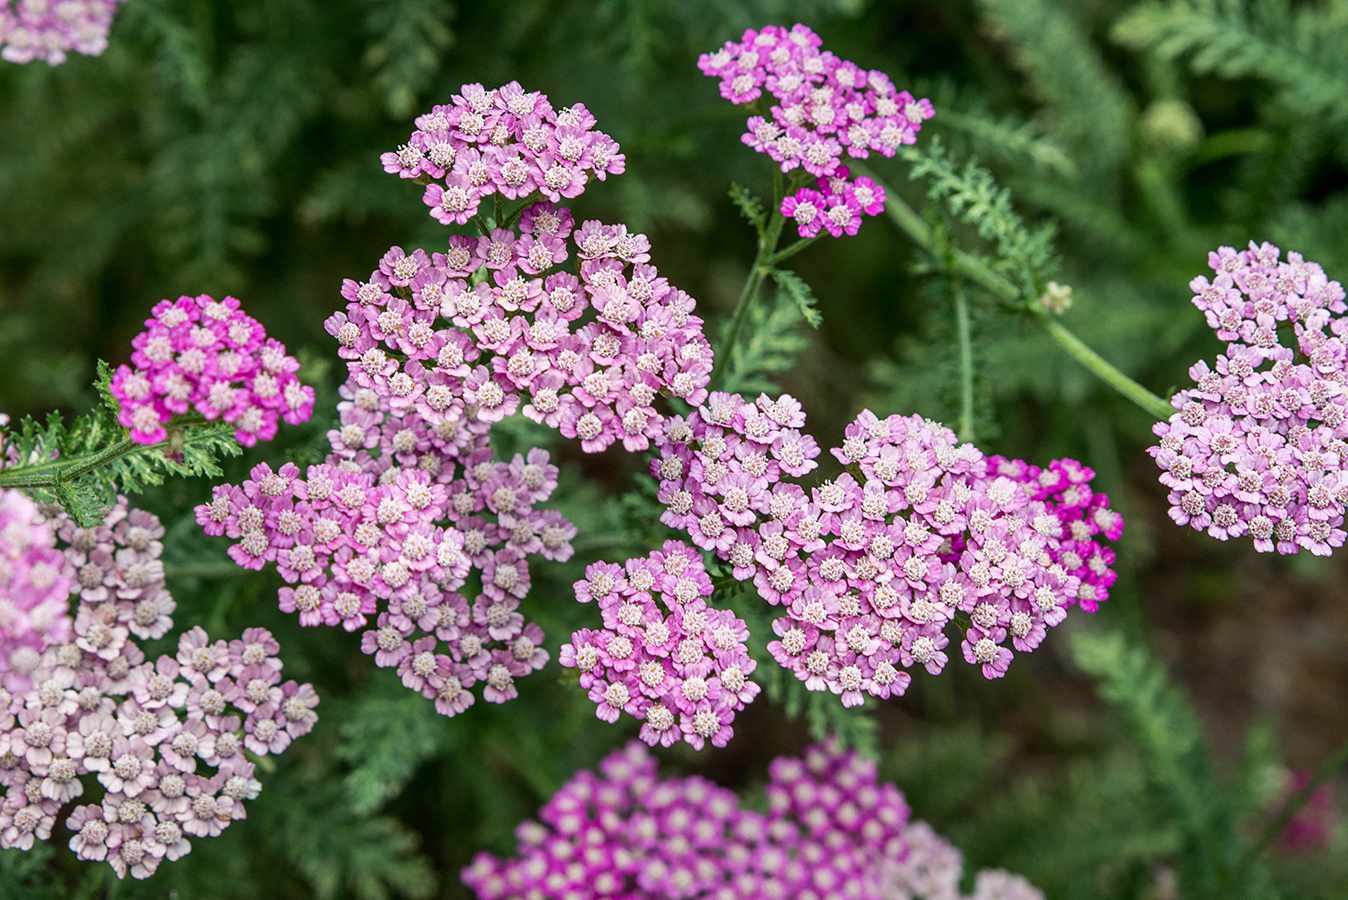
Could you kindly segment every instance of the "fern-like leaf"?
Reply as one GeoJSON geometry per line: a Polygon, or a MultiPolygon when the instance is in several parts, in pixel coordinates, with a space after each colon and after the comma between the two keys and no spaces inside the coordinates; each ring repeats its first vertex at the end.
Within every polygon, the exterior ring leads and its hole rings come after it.
{"type": "Polygon", "coordinates": [[[782,289],[786,296],[793,301],[802,319],[813,328],[818,329],[823,324],[823,317],[818,308],[818,301],[809,285],[797,274],[789,270],[773,269],[770,276],[782,289]]]}

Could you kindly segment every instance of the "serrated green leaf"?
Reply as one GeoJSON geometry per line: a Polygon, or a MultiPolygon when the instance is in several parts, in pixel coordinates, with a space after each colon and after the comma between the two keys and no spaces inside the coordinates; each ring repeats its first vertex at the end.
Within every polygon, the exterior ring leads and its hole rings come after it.
{"type": "Polygon", "coordinates": [[[761,201],[747,188],[737,183],[732,182],[729,191],[730,198],[742,215],[756,230],[761,235],[764,229],[767,218],[767,213],[761,201]]]}
{"type": "Polygon", "coordinates": [[[818,301],[809,285],[795,272],[783,269],[772,269],[771,276],[784,292],[795,304],[803,320],[813,328],[818,329],[823,324],[823,318],[818,308],[818,301]]]}

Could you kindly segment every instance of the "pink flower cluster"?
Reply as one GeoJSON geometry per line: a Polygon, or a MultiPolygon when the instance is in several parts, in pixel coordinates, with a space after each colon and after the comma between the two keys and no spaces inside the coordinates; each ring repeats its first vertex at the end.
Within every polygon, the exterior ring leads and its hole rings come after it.
{"type": "Polygon", "coordinates": [[[483,201],[494,196],[518,202],[538,193],[554,202],[581,195],[591,177],[602,181],[625,170],[625,159],[617,143],[606,133],[595,130],[596,118],[582,103],[556,110],[544,93],[527,91],[514,81],[490,90],[477,83],[463,85],[447,104],[437,105],[415,120],[415,129],[405,144],[380,156],[386,172],[427,184],[422,200],[441,223],[463,225],[474,217],[483,201]]]}
{"type": "Polygon", "coordinates": [[[754,105],[765,92],[773,99],[765,114],[750,115],[742,142],[772,159],[785,172],[800,170],[820,180],[819,189],[803,188],[784,198],[780,213],[796,222],[801,237],[815,237],[824,229],[834,237],[857,234],[862,215],[877,215],[884,208],[884,194],[867,178],[850,179],[842,158],[866,159],[873,152],[891,158],[901,146],[914,143],[923,123],[935,114],[930,102],[897,89],[886,73],[862,68],[821,48],[822,38],[803,24],[788,29],[772,25],[745,31],[740,41],[727,42],[720,50],[700,56],[698,66],[705,75],[719,79],[721,95],[735,105],[754,105]]]}
{"type": "MultiPolygon", "coordinates": [[[[482,900],[513,898],[637,897],[656,898],[771,898],[885,900],[922,897],[928,900],[959,900],[960,855],[921,823],[909,824],[909,809],[898,788],[879,781],[874,763],[828,744],[808,748],[801,758],[783,757],[770,764],[766,812],[751,810],[732,792],[700,777],[661,778],[655,758],[635,741],[602,761],[598,773],[582,770],[543,806],[537,819],[517,827],[518,855],[505,860],[483,852],[462,874],[464,882],[482,900]],[[951,886],[950,894],[934,890],[951,886]]],[[[995,872],[980,874],[975,900],[1041,900],[1042,895],[1018,877],[995,872]]]]}
{"type": "Polygon", "coordinates": [[[107,37],[115,12],[124,0],[0,0],[0,58],[13,63],[43,61],[51,65],[64,63],[69,52],[98,56],[107,48],[107,37]]]}
{"type": "Polygon", "coordinates": [[[861,704],[864,693],[883,699],[905,693],[913,667],[937,674],[945,667],[952,623],[962,629],[961,654],[988,678],[1002,677],[1016,652],[1032,652],[1075,603],[1093,610],[1113,576],[1107,569],[1112,557],[1096,538],[1115,539],[1122,530],[1122,519],[1089,492],[1090,470],[1068,460],[1049,467],[1048,476],[1023,464],[1006,464],[1010,474],[996,470],[973,444],[960,444],[951,430],[917,416],[879,418],[865,410],[847,427],[842,445],[831,450],[845,472],[808,490],[782,477],[804,475],[816,466],[817,444],[799,431],[805,417],[792,397],[748,399],[715,392],[688,420],[672,420],[652,467],[666,511],[661,520],[728,562],[735,579],[752,580],[761,598],[785,612],[775,623],[770,653],[812,690],[830,690],[848,706],[861,704]]]}
{"type": "Polygon", "coordinates": [[[311,686],[283,680],[277,643],[265,629],[247,629],[238,641],[213,641],[198,627],[180,636],[175,653],[148,660],[136,640],[161,638],[172,626],[173,601],[163,586],[161,524],[152,514],[128,509],[122,499],[100,526],[84,529],[65,519],[58,525],[64,553],[77,575],[78,606],[71,641],[50,643],[33,671],[27,691],[0,691],[0,847],[30,849],[36,840],[49,840],[59,814],[96,784],[103,790],[99,801],[75,806],[65,818],[72,850],[80,859],[106,861],[120,877],[148,878],[164,860],[176,860],[190,851],[192,839],[212,837],[246,814],[244,804],[261,790],[246,752],[259,756],[278,753],[313,727],[318,699],[311,686]]]}
{"type": "Polygon", "coordinates": [[[1022,461],[993,456],[988,458],[989,472],[1022,482],[1033,491],[1033,499],[1044,503],[1049,511],[1057,517],[1063,529],[1062,542],[1049,547],[1050,558],[1079,580],[1076,598],[1077,606],[1093,614],[1106,599],[1118,576],[1112,567],[1118,557],[1110,544],[1120,541],[1124,528],[1123,516],[1110,507],[1108,495],[1092,490],[1095,471],[1074,459],[1053,460],[1046,469],[1022,461]]]}
{"type": "Polygon", "coordinates": [[[311,417],[315,392],[296,377],[299,365],[280,342],[268,337],[262,325],[242,311],[238,300],[230,296],[218,301],[206,295],[156,303],[145,329],[133,341],[132,364],[119,366],[111,381],[111,391],[121,405],[120,423],[130,430],[133,441],[152,444],[165,439],[164,423],[192,409],[209,421],[222,420],[234,425],[237,440],[247,446],[274,437],[280,420],[296,425],[311,417]]]}
{"type": "Polygon", "coordinates": [[[650,745],[670,746],[681,738],[697,750],[708,742],[721,748],[733,737],[732,718],[759,694],[759,686],[748,679],[757,664],[747,651],[748,626],[731,612],[710,607],[706,601],[713,589],[700,553],[680,541],[670,541],[646,557],[630,559],[621,566],[599,561],[587,567],[584,580],[575,583],[577,601],[598,603],[604,626],[602,630],[580,629],[561,650],[561,665],[579,670],[581,687],[587,690],[601,720],[615,723],[622,711],[644,722],[639,737],[650,745]]]}
{"type": "Polygon", "coordinates": [[[396,453],[359,463],[336,452],[323,464],[310,466],[303,477],[292,463],[275,470],[260,463],[240,486],[218,485],[210,502],[197,507],[197,519],[207,534],[235,539],[228,553],[241,567],[257,569],[273,563],[286,584],[279,592],[280,609],[297,614],[300,625],[364,630],[360,647],[382,667],[396,668],[404,685],[434,701],[438,712],[451,717],[474,703],[473,687],[481,682],[485,700],[502,703],[517,696],[514,679],[541,668],[548,658],[539,626],[525,622],[518,609],[531,584],[526,558],[536,553],[553,560],[569,558],[574,528],[557,513],[533,508],[555,489],[557,472],[541,449],[500,463],[484,448],[464,459],[463,476],[455,479],[453,462],[433,475],[422,468],[397,466],[396,453]],[[481,591],[472,604],[459,592],[472,570],[480,573],[481,591]]]}
{"type": "Polygon", "coordinates": [[[30,677],[47,645],[68,640],[71,633],[68,599],[74,583],[72,570],[56,546],[54,529],[31,500],[19,491],[4,490],[0,492],[0,690],[25,691],[31,684],[30,677]]]}
{"type": "MultiPolygon", "coordinates": [[[[569,210],[542,202],[524,209],[517,228],[498,228],[479,238],[451,236],[447,253],[391,249],[365,282],[345,281],[342,292],[348,306],[326,322],[351,370],[350,390],[373,390],[385,407],[419,423],[431,445],[452,454],[481,440],[492,424],[518,411],[580,442],[585,452],[598,452],[619,441],[630,451],[645,450],[663,421],[654,404],[661,392],[697,404],[703,397],[714,358],[691,297],[668,282],[651,263],[647,237],[591,220],[575,228],[569,210]],[[559,268],[575,253],[577,274],[559,268]]],[[[343,424],[365,426],[371,416],[356,408],[343,417],[343,424]]],[[[369,427],[362,436],[352,431],[352,440],[373,440],[369,427]]]]}
{"type": "Polygon", "coordinates": [[[1149,450],[1161,471],[1160,482],[1169,489],[1170,516],[1176,522],[1222,540],[1247,536],[1260,552],[1329,554],[1345,542],[1344,513],[1348,498],[1348,319],[1344,288],[1336,281],[1330,281],[1321,267],[1293,252],[1283,261],[1277,246],[1251,243],[1243,252],[1225,246],[1208,255],[1214,278],[1196,277],[1190,284],[1194,302],[1227,349],[1212,366],[1201,360],[1189,369],[1196,386],[1176,393],[1171,402],[1177,412],[1154,428],[1160,442],[1149,450]]]}
{"type": "Polygon", "coordinates": [[[800,238],[814,238],[826,231],[831,237],[853,236],[857,234],[862,223],[862,216],[876,216],[884,211],[885,197],[883,188],[871,179],[864,177],[849,179],[849,169],[845,166],[839,165],[833,174],[818,179],[815,188],[803,187],[783,199],[780,209],[782,215],[794,222],[800,238]]]}

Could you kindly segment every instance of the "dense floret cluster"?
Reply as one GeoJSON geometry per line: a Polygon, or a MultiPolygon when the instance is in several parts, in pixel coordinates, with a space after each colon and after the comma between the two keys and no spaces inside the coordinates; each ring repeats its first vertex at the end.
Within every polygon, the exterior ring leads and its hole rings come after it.
{"type": "Polygon", "coordinates": [[[666,541],[662,548],[646,557],[627,560],[622,566],[601,562],[587,566],[585,579],[574,585],[578,601],[598,604],[604,628],[578,630],[561,650],[561,664],[579,670],[581,686],[597,706],[597,717],[613,723],[622,711],[644,722],[640,737],[650,745],[669,746],[681,738],[697,750],[705,745],[724,746],[733,735],[732,718],[759,694],[759,686],[748,679],[757,664],[747,650],[748,626],[731,612],[710,607],[706,601],[713,589],[700,553],[679,541],[666,541]]]}
{"type": "Polygon", "coordinates": [[[108,46],[107,36],[117,9],[125,0],[0,0],[0,58],[12,63],[45,62],[51,65],[58,65],[66,61],[67,54],[73,52],[88,55],[100,55],[108,46]]]}
{"type": "Polygon", "coordinates": [[[1160,482],[1167,488],[1172,520],[1221,540],[1247,536],[1260,552],[1329,554],[1345,542],[1344,513],[1348,500],[1348,354],[1348,306],[1341,283],[1329,280],[1322,268],[1293,251],[1284,261],[1277,246],[1251,243],[1243,252],[1225,246],[1208,255],[1213,278],[1197,277],[1190,283],[1194,302],[1227,350],[1211,365],[1201,360],[1189,369],[1196,386],[1177,392],[1171,400],[1177,412],[1154,429],[1160,440],[1150,451],[1161,471],[1160,482]]]}
{"type": "Polygon", "coordinates": [[[109,386],[120,405],[120,423],[131,431],[133,441],[150,444],[166,438],[164,427],[172,418],[193,411],[210,421],[222,420],[235,426],[235,437],[246,446],[275,437],[279,421],[297,425],[313,415],[314,390],[297,379],[299,364],[279,341],[268,337],[262,325],[242,310],[238,300],[229,296],[219,301],[206,295],[156,303],[145,329],[133,341],[131,364],[118,367],[109,386]]]}
{"type": "Polygon", "coordinates": [[[937,675],[946,665],[952,625],[962,629],[961,655],[989,678],[1002,677],[1016,652],[1032,652],[1074,604],[1093,611],[1112,584],[1112,551],[1101,542],[1119,537],[1123,519],[1089,489],[1092,471],[1068,459],[1041,471],[1018,461],[990,460],[971,444],[960,444],[951,430],[917,416],[878,418],[867,410],[847,427],[842,445],[831,452],[846,471],[809,489],[783,479],[812,471],[819,451],[814,441],[799,431],[805,417],[792,397],[748,399],[716,392],[692,417],[671,421],[652,466],[667,511],[662,519],[729,563],[736,579],[751,580],[763,600],[782,609],[769,652],[813,690],[830,690],[849,706],[862,703],[864,693],[883,698],[904,694],[914,667],[937,675]]]}
{"type": "MultiPolygon", "coordinates": [[[[639,897],[660,898],[797,898],[801,900],[924,898],[928,900],[959,900],[960,854],[920,823],[909,824],[909,809],[896,786],[879,781],[874,763],[830,745],[811,746],[800,758],[782,757],[771,763],[764,813],[746,807],[734,793],[700,777],[661,778],[656,760],[635,741],[602,761],[598,772],[580,771],[547,802],[537,818],[517,827],[518,855],[507,860],[481,853],[463,873],[464,882],[483,900],[511,898],[639,897]]],[[[974,897],[983,900],[1038,900],[1043,896],[1021,878],[1000,872],[980,873],[974,897]]]]}
{"type": "Polygon", "coordinates": [[[71,632],[68,598],[74,584],[73,570],[57,548],[55,531],[31,500],[19,491],[1,490],[0,495],[0,691],[21,692],[31,686],[30,675],[40,662],[42,651],[51,644],[68,640],[71,632]]]}
{"type": "Polygon", "coordinates": [[[746,31],[740,40],[727,42],[720,50],[700,56],[698,64],[703,74],[719,79],[721,96],[733,104],[757,107],[765,93],[770,99],[770,107],[749,117],[742,140],[748,147],[771,158],[783,172],[801,171],[818,180],[817,187],[801,187],[784,198],[779,212],[795,223],[802,238],[814,237],[825,231],[835,237],[857,234],[863,215],[875,216],[884,210],[884,193],[870,178],[852,178],[842,159],[865,159],[872,153],[892,157],[901,146],[914,143],[924,122],[935,114],[930,102],[897,89],[886,73],[862,68],[822,48],[822,39],[804,24],[788,28],[772,25],[746,31]]]}
{"type": "Polygon", "coordinates": [[[79,597],[70,635],[51,635],[21,691],[0,688],[0,847],[25,849],[50,838],[57,818],[65,812],[71,848],[80,859],[106,861],[119,876],[148,877],[164,862],[188,854],[193,839],[212,837],[245,815],[245,803],[261,790],[249,757],[279,753],[314,726],[318,697],[310,685],[284,680],[276,642],[265,629],[251,628],[235,641],[211,640],[199,626],[180,635],[176,652],[148,660],[137,641],[162,638],[172,627],[173,600],[164,587],[161,557],[163,529],[157,518],[120,500],[101,525],[85,529],[59,515],[48,527],[56,528],[79,597]],[[101,788],[98,802],[69,805],[101,788]]]}
{"type": "Polygon", "coordinates": [[[484,199],[519,201],[537,193],[554,202],[579,197],[591,178],[602,181],[625,170],[625,159],[616,141],[596,128],[596,117],[582,104],[556,109],[544,93],[526,90],[515,81],[491,90],[478,83],[466,84],[447,102],[416,118],[415,128],[404,145],[380,157],[386,172],[426,183],[423,201],[433,217],[444,224],[464,225],[477,215],[484,199]]]}

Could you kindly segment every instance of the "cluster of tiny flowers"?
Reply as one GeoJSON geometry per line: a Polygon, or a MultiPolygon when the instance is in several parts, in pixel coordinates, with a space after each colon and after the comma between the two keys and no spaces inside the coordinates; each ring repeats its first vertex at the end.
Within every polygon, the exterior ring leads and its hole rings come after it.
{"type": "Polygon", "coordinates": [[[721,748],[733,737],[732,718],[759,694],[759,686],[748,679],[757,664],[747,651],[748,626],[731,612],[707,606],[713,588],[700,553],[686,544],[670,540],[649,556],[627,560],[623,566],[599,561],[586,568],[585,579],[574,584],[578,601],[598,603],[604,626],[602,630],[580,629],[561,650],[561,665],[579,670],[581,686],[597,706],[598,718],[613,723],[623,711],[643,722],[639,737],[650,745],[670,746],[681,738],[697,750],[708,742],[721,748]]]}
{"type": "Polygon", "coordinates": [[[380,157],[386,172],[427,184],[423,199],[432,216],[444,224],[465,224],[476,215],[482,202],[492,196],[518,202],[538,193],[554,202],[579,196],[592,177],[601,181],[625,171],[625,159],[617,143],[606,133],[595,130],[596,118],[582,103],[556,110],[544,93],[527,91],[514,81],[490,91],[477,83],[463,85],[447,104],[437,105],[415,120],[415,129],[403,146],[380,157]]]}
{"type": "Polygon", "coordinates": [[[716,392],[689,420],[672,420],[652,467],[666,511],[662,519],[726,561],[736,579],[753,581],[760,596],[786,613],[774,622],[773,657],[814,690],[830,690],[847,706],[860,705],[865,693],[882,699],[903,694],[911,680],[907,669],[919,667],[937,675],[947,663],[948,629],[964,614],[961,654],[988,678],[1002,677],[1016,652],[1032,652],[1075,603],[1093,610],[1110,580],[1109,555],[1093,538],[1119,536],[1122,519],[1089,496],[1089,470],[1074,463],[1060,462],[1042,480],[1037,470],[1009,465],[1012,475],[997,471],[974,445],[959,443],[951,430],[917,416],[879,418],[865,410],[847,427],[842,445],[831,452],[847,471],[808,490],[785,479],[814,469],[818,445],[797,430],[805,422],[798,403],[788,396],[755,401],[716,392]]]}
{"type": "Polygon", "coordinates": [[[364,630],[360,647],[382,667],[395,667],[404,685],[434,701],[437,711],[452,717],[475,702],[471,688],[481,683],[485,700],[502,703],[517,696],[515,679],[541,668],[548,658],[539,626],[525,622],[518,608],[530,585],[527,557],[537,554],[556,561],[569,558],[575,529],[558,513],[535,509],[556,487],[557,471],[541,449],[499,463],[483,448],[464,460],[462,476],[455,479],[453,462],[429,472],[423,467],[398,465],[398,453],[355,459],[334,451],[327,462],[309,467],[303,477],[292,463],[275,470],[261,463],[241,485],[218,485],[210,502],[197,507],[197,518],[206,533],[235,539],[228,553],[241,567],[257,569],[273,563],[286,585],[279,592],[280,609],[296,614],[302,626],[339,626],[348,631],[364,630]],[[459,592],[474,569],[480,573],[481,592],[471,603],[459,592]]]}
{"type": "Polygon", "coordinates": [[[818,178],[815,188],[803,187],[783,199],[780,209],[781,215],[795,223],[800,238],[816,238],[824,231],[832,237],[853,236],[857,234],[862,224],[862,216],[875,216],[884,211],[885,197],[883,188],[868,177],[849,178],[849,169],[840,164],[831,175],[818,178]]]}
{"type": "MultiPolygon", "coordinates": [[[[801,757],[778,758],[770,765],[766,812],[750,809],[732,792],[700,777],[661,778],[656,761],[642,745],[634,742],[603,760],[598,772],[580,771],[549,800],[535,820],[517,827],[518,854],[507,860],[483,853],[461,874],[465,883],[481,900],[574,900],[597,897],[832,900],[836,898],[958,900],[961,894],[917,894],[907,887],[925,883],[919,867],[926,864],[938,839],[919,823],[909,826],[909,809],[899,789],[879,780],[873,763],[828,744],[809,747],[801,757]],[[911,853],[907,833],[916,827],[919,846],[911,853]]],[[[1019,879],[1018,892],[976,891],[976,900],[1036,900],[1042,896],[1019,879]]]]}
{"type": "Polygon", "coordinates": [[[49,644],[32,673],[27,691],[0,691],[0,847],[31,849],[37,840],[49,840],[58,817],[90,789],[103,791],[98,801],[73,806],[64,819],[72,851],[82,860],[106,861],[120,877],[148,878],[166,860],[176,860],[190,851],[192,839],[212,837],[245,815],[244,804],[261,790],[246,752],[260,756],[278,753],[313,727],[318,699],[311,686],[283,680],[277,643],[265,629],[247,629],[238,641],[213,641],[198,627],[180,636],[176,652],[148,660],[136,640],[161,638],[170,628],[173,603],[163,586],[161,523],[151,514],[127,508],[121,500],[102,525],[88,529],[57,517],[63,551],[77,575],[78,602],[71,640],[49,644]]]}
{"type": "Polygon", "coordinates": [[[1063,527],[1062,542],[1048,546],[1050,557],[1080,581],[1076,597],[1077,605],[1086,612],[1094,613],[1107,598],[1118,576],[1112,567],[1116,560],[1116,553],[1110,545],[1120,540],[1124,529],[1123,516],[1109,506],[1109,495],[1092,490],[1095,471],[1074,459],[1055,460],[1045,469],[1022,461],[993,456],[988,459],[989,471],[1022,482],[1033,491],[1033,499],[1044,503],[1063,527]]]}
{"type": "Polygon", "coordinates": [[[164,423],[193,409],[209,421],[222,420],[234,425],[236,438],[246,446],[274,437],[280,420],[297,425],[312,416],[315,391],[297,379],[298,363],[278,340],[269,338],[261,324],[241,310],[238,300],[230,296],[218,301],[205,295],[160,301],[154,308],[144,330],[133,340],[132,364],[119,366],[111,381],[111,391],[120,403],[120,421],[138,443],[154,443],[165,439],[164,423]]]}
{"type": "Polygon", "coordinates": [[[1260,552],[1329,554],[1345,542],[1344,513],[1348,500],[1348,319],[1344,288],[1336,281],[1330,281],[1321,267],[1293,252],[1283,261],[1277,246],[1251,243],[1245,251],[1222,247],[1208,256],[1215,277],[1196,277],[1190,284],[1194,302],[1227,350],[1210,366],[1202,360],[1189,369],[1196,386],[1176,393],[1171,402],[1177,412],[1153,429],[1160,440],[1150,451],[1161,471],[1160,482],[1168,488],[1171,519],[1220,540],[1247,536],[1260,552]]]}
{"type": "Polygon", "coordinates": [[[65,62],[69,51],[93,56],[103,53],[107,46],[107,37],[116,9],[125,0],[0,0],[0,58],[12,63],[45,62],[52,66],[65,62]]]}
{"type": "Polygon", "coordinates": [[[821,48],[821,37],[799,23],[789,30],[779,25],[747,30],[739,42],[727,42],[720,50],[700,56],[698,66],[705,75],[719,79],[721,95],[735,105],[754,105],[765,92],[773,99],[765,114],[750,115],[742,140],[749,147],[770,157],[785,172],[800,170],[820,180],[817,188],[802,188],[784,199],[780,213],[795,222],[802,237],[815,237],[823,230],[835,237],[857,234],[863,215],[877,215],[884,209],[884,193],[867,178],[851,179],[842,158],[865,159],[873,152],[890,158],[901,146],[914,143],[923,123],[935,114],[930,102],[897,89],[886,73],[862,68],[821,48]]]}
{"type": "Polygon", "coordinates": [[[2,490],[0,494],[0,690],[25,691],[31,686],[30,676],[48,645],[69,640],[71,633],[68,599],[74,583],[70,567],[56,545],[55,531],[33,502],[17,490],[2,490]]]}
{"type": "Polygon", "coordinates": [[[914,821],[903,831],[907,854],[900,863],[892,867],[889,876],[889,888],[884,896],[889,900],[1043,900],[1043,894],[1022,876],[999,869],[982,870],[976,874],[973,892],[966,895],[959,888],[964,877],[962,853],[924,821],[914,821]]]}
{"type": "MultiPolygon", "coordinates": [[[[457,454],[483,436],[492,424],[518,411],[578,442],[586,452],[598,452],[620,441],[628,451],[644,451],[659,432],[662,417],[653,404],[661,392],[696,404],[702,401],[714,358],[691,297],[668,282],[650,263],[650,241],[620,226],[588,221],[576,228],[568,210],[542,201],[523,210],[517,225],[474,238],[453,236],[446,253],[390,249],[365,282],[346,280],[341,291],[348,304],[325,323],[350,371],[349,392],[364,389],[442,453],[457,454]],[[572,259],[574,272],[562,267],[572,259]]],[[[344,442],[354,450],[379,439],[369,411],[354,403],[343,415],[344,442]]]]}

